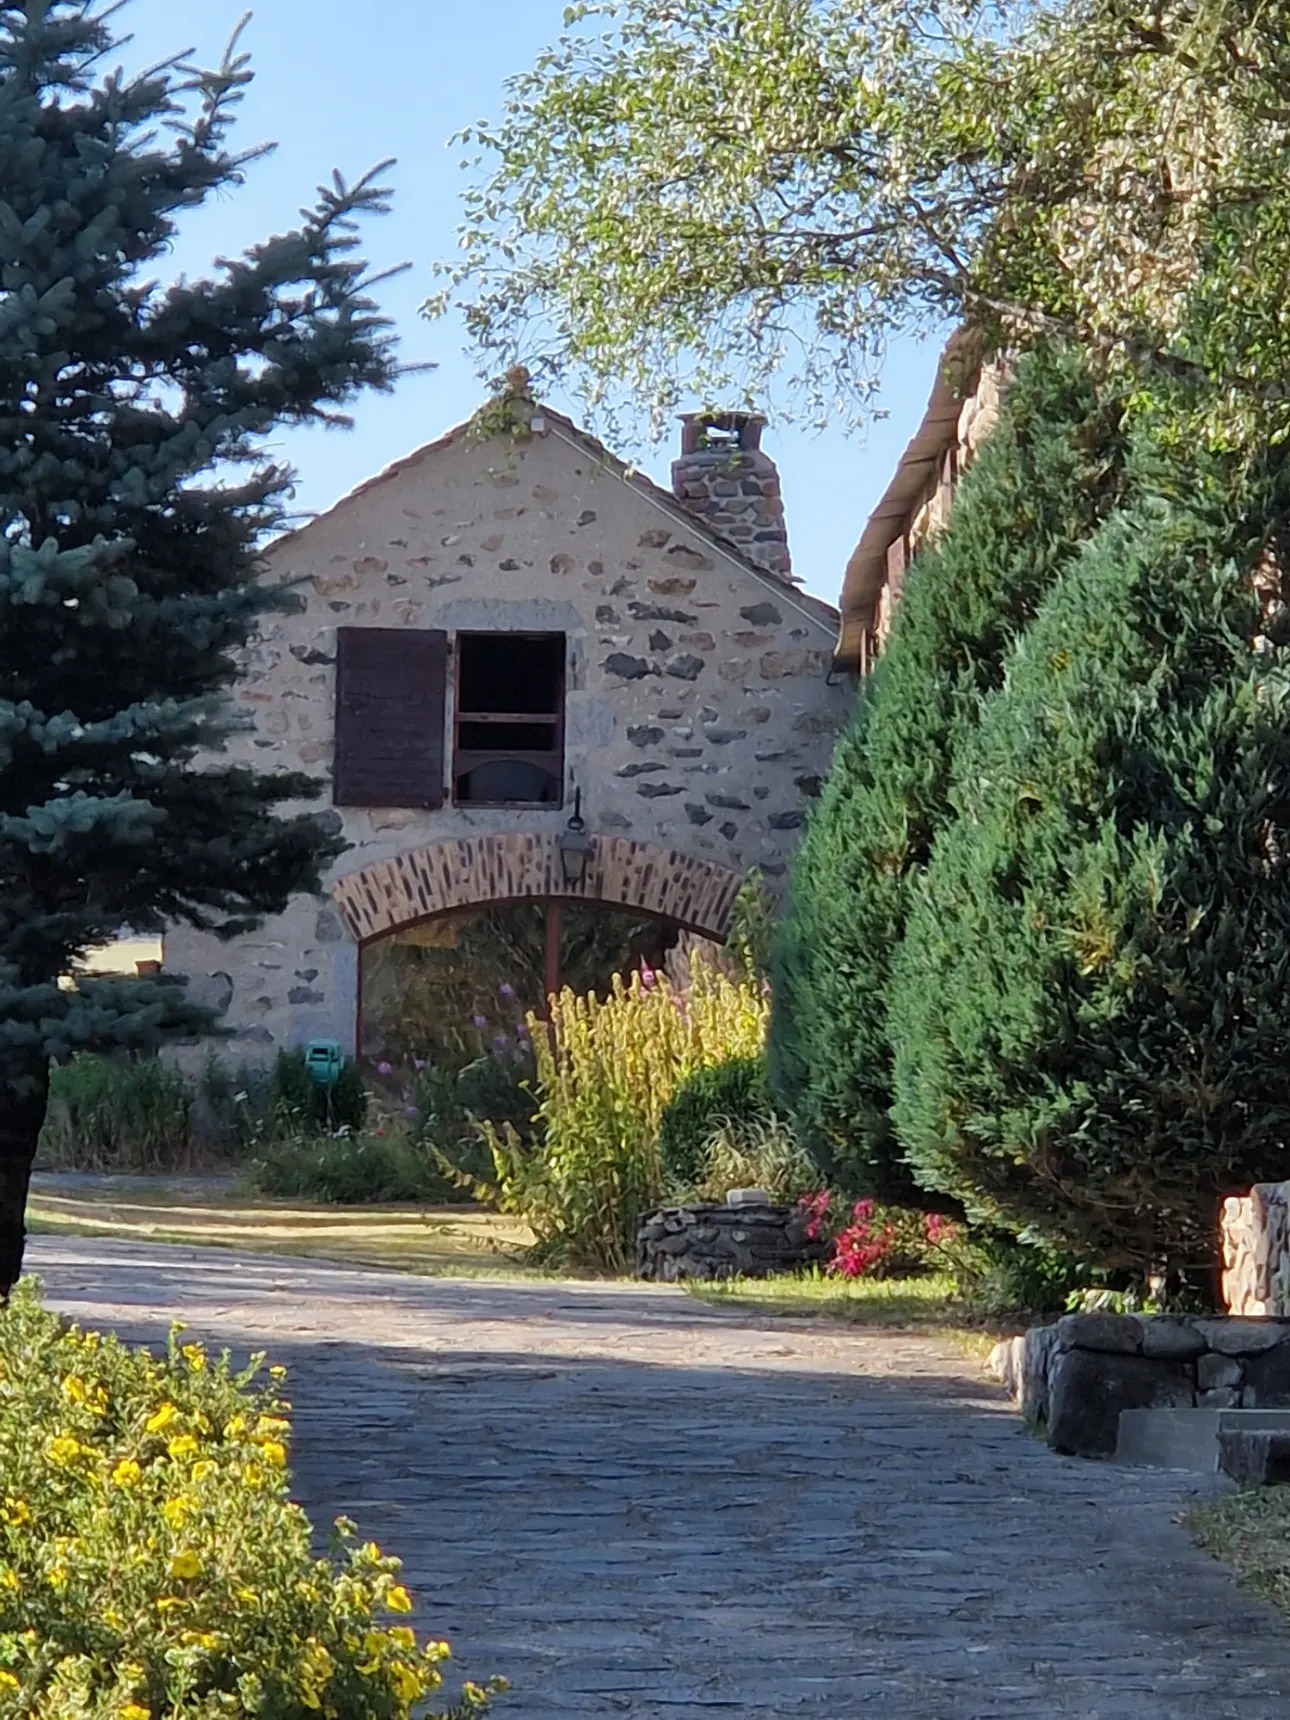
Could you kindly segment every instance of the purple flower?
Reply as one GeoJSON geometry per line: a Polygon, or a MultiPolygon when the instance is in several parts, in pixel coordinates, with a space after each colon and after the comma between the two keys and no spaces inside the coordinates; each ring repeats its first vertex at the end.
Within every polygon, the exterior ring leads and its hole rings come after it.
{"type": "Polygon", "coordinates": [[[494,1038],[493,1043],[496,1048],[500,1050],[506,1050],[510,1043],[509,1037],[504,1033],[499,1033],[494,1038]]]}
{"type": "Polygon", "coordinates": [[[413,1069],[419,1073],[426,1069],[427,1063],[425,1059],[413,1059],[413,1069]]]}
{"type": "Polygon", "coordinates": [[[414,1104],[406,1104],[403,1109],[403,1116],[409,1119],[415,1119],[419,1117],[419,1110],[414,1104]]]}
{"type": "Polygon", "coordinates": [[[377,1064],[377,1073],[383,1077],[390,1077],[393,1073],[393,1069],[391,1064],[387,1061],[383,1061],[377,1064]]]}
{"type": "Polygon", "coordinates": [[[489,1025],[487,1018],[477,1013],[473,1018],[475,1028],[481,1032],[487,1029],[489,1025]]]}
{"type": "Polygon", "coordinates": [[[514,1000],[516,996],[515,988],[508,982],[504,982],[499,989],[500,996],[508,1000],[514,1000]]]}

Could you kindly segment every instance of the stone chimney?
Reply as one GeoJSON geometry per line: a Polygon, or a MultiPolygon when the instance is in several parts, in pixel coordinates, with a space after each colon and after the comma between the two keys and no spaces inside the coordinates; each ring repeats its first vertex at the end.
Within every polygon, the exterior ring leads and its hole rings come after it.
{"type": "Polygon", "coordinates": [[[778,470],[759,445],[766,418],[745,411],[690,413],[683,416],[682,450],[672,469],[674,495],[684,506],[761,568],[789,584],[793,578],[778,470]]]}

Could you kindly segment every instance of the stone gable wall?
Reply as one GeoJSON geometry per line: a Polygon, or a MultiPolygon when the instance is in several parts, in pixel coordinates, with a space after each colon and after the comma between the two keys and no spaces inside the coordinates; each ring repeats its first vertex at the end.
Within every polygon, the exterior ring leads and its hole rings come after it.
{"type": "MultiPolygon", "coordinates": [[[[569,640],[565,782],[582,787],[584,816],[593,834],[629,837],[740,872],[758,865],[771,883],[783,879],[816,781],[826,775],[836,737],[851,715],[855,692],[846,680],[828,684],[834,626],[825,608],[769,577],[762,580],[554,430],[521,443],[457,439],[408,462],[270,551],[271,577],[297,584],[299,611],[269,620],[247,654],[245,679],[234,697],[254,726],[231,745],[231,755],[263,769],[303,769],[329,782],[332,761],[335,639],[338,626],[564,631],[569,640]]],[[[307,898],[254,934],[226,945],[178,928],[166,940],[166,968],[191,975],[195,993],[225,1011],[235,1057],[326,1036],[353,1043],[358,953],[331,901],[307,898]]],[[[573,810],[455,808],[334,809],[328,815],[352,844],[327,881],[430,843],[489,832],[557,832],[573,810]]]]}

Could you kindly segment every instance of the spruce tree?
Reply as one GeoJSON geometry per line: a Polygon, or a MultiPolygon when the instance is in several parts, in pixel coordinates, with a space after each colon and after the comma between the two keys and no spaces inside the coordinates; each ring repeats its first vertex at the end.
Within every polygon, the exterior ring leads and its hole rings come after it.
{"type": "Polygon", "coordinates": [[[939,830],[951,814],[948,792],[956,756],[975,724],[981,697],[998,684],[1005,653],[1066,564],[1117,499],[1122,461],[1119,400],[1100,396],[1078,354],[1050,348],[1025,357],[1007,394],[999,423],[962,482],[948,529],[914,563],[886,650],[862,689],[855,724],[839,745],[828,781],[792,870],[788,907],[773,957],[774,1001],[770,1046],[771,1081],[794,1112],[823,1170],[859,1191],[910,1201],[921,1199],[896,1143],[890,1121],[892,1055],[887,1022],[890,963],[903,931],[911,884],[927,865],[939,830]]]}
{"type": "Polygon", "coordinates": [[[267,459],[264,438],[285,425],[338,420],[337,408],[364,386],[388,387],[396,373],[388,327],[376,312],[355,243],[354,217],[383,208],[383,194],[369,177],[350,190],[337,178],[296,228],[218,266],[210,278],[157,285],[181,214],[240,184],[251,155],[232,152],[228,133],[250,70],[235,45],[212,73],[174,62],[135,78],[103,69],[116,46],[107,12],[81,0],[21,0],[0,9],[0,799],[0,1293],[20,1274],[29,1172],[46,1104],[49,1061],[79,1049],[143,1048],[199,1024],[178,986],[143,981],[59,983],[81,953],[127,926],[153,931],[174,920],[233,935],[317,883],[319,863],[334,851],[316,818],[278,806],[310,799],[315,784],[299,776],[254,774],[219,757],[236,720],[225,693],[260,615],[293,599],[256,582],[257,547],[283,518],[291,473],[267,459]]]}
{"type": "Polygon", "coordinates": [[[1286,559],[1290,466],[1274,467],[1251,484],[1211,464],[1209,472],[1177,471],[1166,495],[1150,474],[1134,503],[1108,522],[1054,588],[1014,653],[957,773],[957,821],[940,834],[896,963],[891,1005],[898,1139],[920,1179],[1015,1232],[1025,1228],[1097,1265],[1144,1277],[1159,1272],[1174,1292],[1212,1284],[1220,1197],[1290,1173],[1290,1062],[1284,1053],[1290,1004],[1290,659],[1261,586],[1286,559]]]}

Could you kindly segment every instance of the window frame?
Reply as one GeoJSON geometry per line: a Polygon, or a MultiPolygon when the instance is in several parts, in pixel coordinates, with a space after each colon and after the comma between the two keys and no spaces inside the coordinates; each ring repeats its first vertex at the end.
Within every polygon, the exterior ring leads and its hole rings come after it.
{"type": "Polygon", "coordinates": [[[453,651],[450,788],[451,804],[456,808],[467,809],[560,811],[566,804],[565,740],[568,685],[568,635],[561,631],[517,628],[479,629],[458,630],[453,639],[453,651]],[[462,710],[462,684],[463,644],[472,639],[560,641],[561,647],[557,710],[553,713],[526,713],[470,712],[462,710]],[[458,794],[458,782],[464,773],[490,761],[527,759],[549,769],[559,784],[557,800],[489,800],[461,799],[458,794]],[[460,734],[463,723],[487,725],[549,723],[555,729],[555,746],[551,751],[526,753],[510,749],[489,750],[461,747],[460,734]]]}

